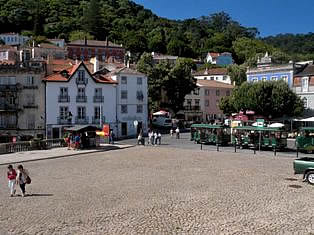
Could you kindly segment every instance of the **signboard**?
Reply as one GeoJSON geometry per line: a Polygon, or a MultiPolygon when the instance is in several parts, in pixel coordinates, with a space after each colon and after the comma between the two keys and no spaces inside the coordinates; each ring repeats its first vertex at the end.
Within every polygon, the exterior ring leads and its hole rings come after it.
{"type": "Polygon", "coordinates": [[[104,124],[103,127],[104,136],[109,136],[110,132],[110,128],[108,124],[104,124]]]}
{"type": "Polygon", "coordinates": [[[256,119],[257,125],[257,127],[263,127],[264,125],[264,121],[266,120],[262,119],[256,119]]]}

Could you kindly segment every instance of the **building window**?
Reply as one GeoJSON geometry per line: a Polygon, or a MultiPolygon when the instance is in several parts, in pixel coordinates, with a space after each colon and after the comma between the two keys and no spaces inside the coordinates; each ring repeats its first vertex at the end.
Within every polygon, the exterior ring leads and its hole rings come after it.
{"type": "Polygon", "coordinates": [[[218,88],[216,91],[216,96],[220,96],[220,90],[218,88]]]}
{"type": "Polygon", "coordinates": [[[27,104],[28,105],[34,105],[35,103],[35,95],[34,94],[30,94],[26,96],[27,104]]]}
{"type": "Polygon", "coordinates": [[[85,96],[85,88],[83,87],[79,87],[78,90],[78,96],[81,97],[85,96]]]}
{"type": "Polygon", "coordinates": [[[100,119],[100,106],[96,106],[95,108],[94,106],[94,118],[96,119],[100,119]]]}
{"type": "Polygon", "coordinates": [[[121,105],[121,113],[128,113],[127,105],[121,105]]]}
{"type": "Polygon", "coordinates": [[[272,76],[271,79],[271,81],[277,81],[277,76],[272,76]]]}
{"type": "Polygon", "coordinates": [[[84,70],[80,70],[78,71],[77,84],[85,84],[86,80],[85,79],[85,71],[84,70]]]}
{"type": "Polygon", "coordinates": [[[142,91],[137,91],[137,94],[136,95],[138,100],[143,101],[144,97],[144,96],[142,91]]]}
{"type": "Polygon", "coordinates": [[[306,97],[305,97],[302,99],[304,104],[304,108],[307,109],[308,107],[308,101],[306,97]]]}
{"type": "Polygon", "coordinates": [[[205,100],[205,106],[207,106],[208,108],[209,104],[209,100],[205,100]]]}
{"type": "Polygon", "coordinates": [[[121,84],[127,84],[127,77],[121,77],[121,84]]]}
{"type": "Polygon", "coordinates": [[[137,105],[137,113],[143,113],[143,105],[137,105]]]}
{"type": "Polygon", "coordinates": [[[60,119],[64,120],[67,119],[68,115],[68,112],[69,110],[67,106],[60,106],[59,113],[59,115],[60,119]]]}
{"type": "Polygon", "coordinates": [[[199,88],[196,88],[193,92],[194,95],[199,95],[199,88]]]}
{"type": "Polygon", "coordinates": [[[204,77],[204,80],[207,80],[207,77],[204,77]]]}
{"type": "Polygon", "coordinates": [[[262,81],[264,82],[267,81],[267,77],[262,77],[262,81]]]}
{"type": "Polygon", "coordinates": [[[102,88],[95,88],[95,96],[98,97],[102,96],[102,88]]]}
{"type": "Polygon", "coordinates": [[[308,92],[308,77],[303,77],[302,80],[302,92],[308,92]]]}
{"type": "Polygon", "coordinates": [[[68,96],[68,88],[66,87],[60,87],[60,96],[68,96]]]}
{"type": "Polygon", "coordinates": [[[288,76],[286,75],[282,75],[281,78],[281,80],[286,81],[284,82],[288,83],[288,76]]]}
{"type": "Polygon", "coordinates": [[[224,82],[225,81],[227,80],[227,76],[225,74],[223,77],[224,82]]]}
{"type": "Polygon", "coordinates": [[[200,100],[199,99],[195,99],[195,106],[199,106],[200,104],[200,100]]]}
{"type": "Polygon", "coordinates": [[[215,80],[215,78],[214,77],[210,77],[210,80],[215,80]]]}
{"type": "Polygon", "coordinates": [[[227,90],[226,92],[226,96],[230,96],[230,90],[227,90]]]}
{"type": "Polygon", "coordinates": [[[85,119],[86,117],[86,107],[77,107],[77,115],[78,119],[85,119]]]}
{"type": "Polygon", "coordinates": [[[137,85],[142,85],[142,77],[137,77],[137,85]]]}
{"type": "Polygon", "coordinates": [[[207,89],[205,91],[205,95],[208,96],[209,96],[210,91],[207,89]]]}
{"type": "Polygon", "coordinates": [[[128,98],[127,95],[127,91],[126,90],[122,90],[121,93],[121,99],[127,99],[128,98]]]}
{"type": "Polygon", "coordinates": [[[192,100],[191,99],[187,99],[187,105],[190,106],[192,105],[192,100]]]}
{"type": "Polygon", "coordinates": [[[34,77],[32,76],[27,76],[26,79],[26,84],[27,86],[31,86],[34,85],[34,77]]]}
{"type": "Polygon", "coordinates": [[[255,78],[252,78],[252,82],[258,82],[258,78],[257,77],[253,77],[255,78]]]}

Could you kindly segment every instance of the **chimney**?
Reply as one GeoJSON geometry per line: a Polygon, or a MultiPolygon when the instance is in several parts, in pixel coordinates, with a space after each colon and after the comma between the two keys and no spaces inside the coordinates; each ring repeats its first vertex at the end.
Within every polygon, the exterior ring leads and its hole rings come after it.
{"type": "Polygon", "coordinates": [[[20,62],[23,62],[24,61],[23,54],[23,50],[20,50],[19,52],[19,56],[20,62]]]}
{"type": "Polygon", "coordinates": [[[32,50],[32,59],[36,58],[35,57],[35,47],[33,47],[32,50]]]}
{"type": "Polygon", "coordinates": [[[79,63],[77,58],[75,61],[75,64],[78,64],[79,63]]]}
{"type": "Polygon", "coordinates": [[[99,71],[99,62],[97,58],[98,57],[93,57],[90,61],[93,65],[93,73],[97,73],[95,72],[99,71]]]}

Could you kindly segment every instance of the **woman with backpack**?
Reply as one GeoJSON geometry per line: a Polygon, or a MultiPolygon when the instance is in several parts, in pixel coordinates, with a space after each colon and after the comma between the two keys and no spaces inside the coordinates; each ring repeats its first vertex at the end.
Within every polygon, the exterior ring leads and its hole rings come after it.
{"type": "Polygon", "coordinates": [[[26,193],[25,188],[26,184],[30,184],[31,183],[31,179],[30,179],[28,171],[25,169],[24,169],[22,165],[19,165],[17,168],[17,175],[16,180],[17,184],[19,184],[22,194],[22,197],[25,197],[26,193]]]}

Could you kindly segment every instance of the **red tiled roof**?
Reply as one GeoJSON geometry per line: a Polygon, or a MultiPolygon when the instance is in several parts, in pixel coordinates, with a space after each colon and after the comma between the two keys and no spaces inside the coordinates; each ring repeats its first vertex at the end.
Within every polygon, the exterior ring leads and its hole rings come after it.
{"type": "Polygon", "coordinates": [[[63,49],[59,47],[54,44],[46,43],[40,43],[38,47],[41,48],[52,49],[56,49],[63,50],[63,49]]]}
{"type": "Polygon", "coordinates": [[[219,56],[221,54],[219,53],[213,52],[209,52],[210,55],[212,55],[210,56],[214,58],[219,56]]]}
{"type": "Polygon", "coordinates": [[[198,79],[197,81],[197,85],[200,86],[208,87],[221,88],[226,88],[233,89],[234,87],[235,86],[225,83],[212,80],[204,80],[198,79]]]}
{"type": "Polygon", "coordinates": [[[139,72],[136,70],[126,67],[123,67],[112,71],[113,74],[128,74],[133,75],[146,76],[146,75],[140,72],[139,72]]]}
{"type": "Polygon", "coordinates": [[[227,75],[228,73],[228,72],[227,68],[212,68],[214,69],[203,70],[197,72],[192,75],[197,76],[205,76],[210,75],[208,76],[213,75],[227,75]]]}
{"type": "Polygon", "coordinates": [[[97,74],[99,75],[95,75],[93,76],[95,80],[96,81],[100,83],[111,84],[117,84],[118,82],[114,80],[109,76],[107,74],[105,75],[97,74]]]}
{"type": "MultiPolygon", "coordinates": [[[[122,48],[122,46],[117,44],[115,44],[109,41],[107,42],[108,41],[91,40],[86,40],[86,46],[90,46],[105,47],[109,46],[110,47],[118,47],[122,48]]],[[[71,42],[67,44],[70,45],[75,45],[84,46],[85,44],[85,40],[74,40],[76,41],[71,41],[71,42]]]]}

